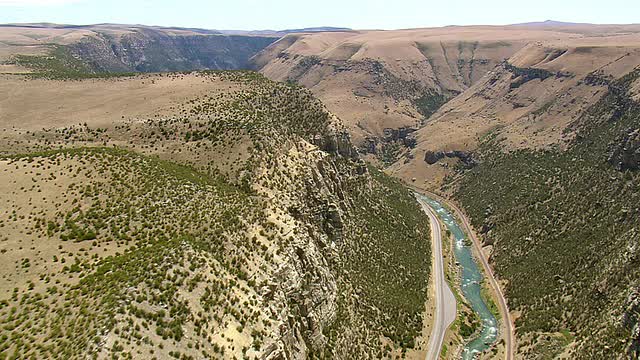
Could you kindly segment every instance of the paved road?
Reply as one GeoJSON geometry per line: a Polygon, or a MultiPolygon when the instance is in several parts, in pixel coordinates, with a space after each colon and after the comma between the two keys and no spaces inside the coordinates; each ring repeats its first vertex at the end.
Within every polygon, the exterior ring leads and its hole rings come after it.
{"type": "Polygon", "coordinates": [[[430,335],[428,348],[426,356],[426,360],[438,360],[441,350],[445,332],[456,317],[456,300],[445,279],[442,249],[441,225],[436,215],[426,202],[417,196],[418,201],[421,205],[423,210],[429,216],[430,220],[431,233],[433,257],[433,267],[432,267],[436,298],[435,300],[436,308],[434,315],[434,321],[432,331],[430,335]]]}
{"type": "Polygon", "coordinates": [[[503,337],[505,341],[505,360],[513,360],[515,351],[514,346],[514,327],[510,315],[506,301],[499,285],[498,284],[490,267],[487,258],[482,250],[482,246],[472,229],[468,220],[464,213],[452,202],[435,194],[425,192],[414,188],[415,190],[435,199],[448,206],[453,209],[459,219],[461,219],[465,232],[471,237],[480,259],[486,276],[491,286],[498,295],[498,304],[502,318],[502,323],[505,324],[506,332],[503,337]]]}

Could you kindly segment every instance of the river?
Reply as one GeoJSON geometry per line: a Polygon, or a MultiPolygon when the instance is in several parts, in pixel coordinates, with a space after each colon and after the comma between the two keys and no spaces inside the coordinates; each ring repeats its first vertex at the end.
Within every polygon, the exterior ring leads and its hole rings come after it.
{"type": "Polygon", "coordinates": [[[460,265],[461,273],[461,292],[473,310],[480,318],[482,326],[479,335],[466,344],[463,350],[462,357],[465,360],[470,360],[486,350],[497,340],[498,332],[498,324],[497,320],[486,304],[481,295],[481,291],[482,273],[480,268],[473,257],[471,245],[465,245],[465,233],[455,220],[454,216],[437,201],[422,195],[420,195],[435,211],[440,219],[446,226],[453,236],[455,240],[454,252],[456,260],[460,265]]]}

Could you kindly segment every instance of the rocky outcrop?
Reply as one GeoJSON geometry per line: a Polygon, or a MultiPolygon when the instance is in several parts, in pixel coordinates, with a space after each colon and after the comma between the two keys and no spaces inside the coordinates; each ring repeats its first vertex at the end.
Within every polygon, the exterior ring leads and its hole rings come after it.
{"type": "Polygon", "coordinates": [[[387,128],[383,129],[384,139],[387,142],[401,142],[405,146],[411,148],[415,147],[416,143],[415,137],[411,136],[417,129],[410,127],[401,127],[397,129],[391,128],[387,128]]]}
{"type": "Polygon", "coordinates": [[[517,67],[505,61],[503,63],[503,67],[512,74],[512,78],[513,80],[510,85],[510,89],[515,89],[528,82],[532,80],[538,79],[542,81],[546,80],[547,78],[554,77],[558,78],[571,76],[571,74],[560,72],[551,72],[547,70],[538,68],[523,68],[517,67]]]}
{"type": "Polygon", "coordinates": [[[640,169],[640,129],[629,129],[621,137],[611,144],[609,146],[608,162],[619,171],[630,170],[636,170],[640,169]]]}
{"type": "Polygon", "coordinates": [[[282,322],[279,328],[279,340],[268,345],[262,354],[261,359],[306,359],[312,351],[322,349],[326,344],[326,339],[322,332],[323,328],[332,323],[335,319],[337,305],[336,300],[337,285],[336,280],[326,260],[314,242],[308,242],[302,238],[295,240],[293,245],[290,249],[289,262],[282,264],[276,275],[278,285],[273,286],[276,291],[266,289],[270,292],[274,291],[274,300],[286,304],[286,312],[281,315],[282,322]]]}
{"type": "Polygon", "coordinates": [[[358,158],[358,152],[351,142],[349,133],[345,131],[341,131],[339,132],[331,132],[327,134],[314,137],[313,141],[314,145],[318,146],[321,150],[333,154],[337,154],[344,157],[354,159],[358,158]]]}
{"type": "Polygon", "coordinates": [[[376,155],[383,164],[389,165],[398,160],[399,154],[409,149],[415,148],[417,141],[413,134],[417,129],[410,127],[402,127],[398,128],[385,128],[383,131],[383,136],[367,136],[359,148],[360,153],[376,155]]]}
{"type": "MultiPolygon", "coordinates": [[[[286,303],[286,310],[281,316],[280,332],[276,341],[269,344],[262,355],[262,359],[308,359],[312,353],[323,353],[328,341],[325,330],[336,321],[338,288],[335,265],[339,258],[337,250],[342,246],[345,228],[348,224],[349,219],[345,209],[350,200],[346,192],[345,183],[349,178],[367,174],[366,168],[351,143],[348,134],[329,128],[325,133],[311,138],[312,142],[321,150],[331,155],[315,152],[303,152],[302,158],[294,160],[305,172],[296,178],[297,185],[284,189],[270,200],[276,203],[290,204],[287,212],[302,225],[292,232],[286,258],[277,273],[274,288],[265,287],[265,294],[273,294],[275,302],[286,303]]],[[[293,161],[286,153],[281,153],[280,162],[293,161]]],[[[300,150],[307,148],[301,145],[300,150]]]]}
{"type": "Polygon", "coordinates": [[[344,224],[339,207],[334,203],[330,203],[327,207],[325,214],[324,225],[324,230],[328,235],[330,240],[338,243],[342,238],[342,232],[344,224]]]}
{"type": "Polygon", "coordinates": [[[432,165],[436,163],[440,160],[444,158],[444,152],[440,151],[435,152],[430,150],[426,151],[425,155],[424,160],[427,164],[432,165]]]}
{"type": "Polygon", "coordinates": [[[362,146],[361,145],[361,150],[363,153],[376,154],[378,153],[378,139],[375,137],[366,137],[362,146]]]}
{"type": "Polygon", "coordinates": [[[440,160],[446,158],[458,158],[466,168],[470,168],[476,166],[477,162],[471,155],[470,153],[462,151],[434,151],[428,150],[425,154],[424,160],[427,164],[432,165],[436,163],[440,160]]]}

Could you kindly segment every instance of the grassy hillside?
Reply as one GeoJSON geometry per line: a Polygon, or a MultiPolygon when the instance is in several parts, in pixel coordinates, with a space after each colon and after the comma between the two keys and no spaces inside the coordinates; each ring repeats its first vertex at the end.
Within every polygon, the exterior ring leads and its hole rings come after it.
{"type": "Polygon", "coordinates": [[[151,357],[169,353],[176,357],[181,356],[215,358],[237,344],[246,342],[243,326],[250,330],[258,351],[263,332],[271,333],[276,325],[259,308],[255,300],[261,283],[248,279],[249,263],[271,256],[250,240],[246,228],[248,224],[262,221],[263,215],[252,210],[257,204],[246,195],[220,180],[201,175],[188,168],[119,150],[99,148],[88,148],[12,157],[1,166],[13,178],[30,180],[28,189],[20,181],[8,186],[12,193],[30,197],[30,207],[21,206],[19,200],[8,195],[9,206],[2,223],[6,236],[2,254],[4,261],[19,264],[14,272],[4,273],[5,282],[0,320],[3,325],[1,351],[7,357],[73,358],[111,354],[120,357],[151,357]],[[230,338],[213,340],[207,329],[224,329],[230,338]],[[238,309],[236,305],[241,299],[246,303],[238,309]]]}
{"type": "MultiPolygon", "coordinates": [[[[43,115],[39,130],[8,129],[0,144],[1,200],[9,205],[2,212],[1,275],[6,285],[0,289],[1,352],[2,356],[77,358],[88,356],[130,358],[258,358],[266,356],[292,356],[326,358],[388,357],[418,346],[430,266],[428,222],[409,192],[389,178],[359,161],[340,124],[306,89],[273,82],[252,72],[205,72],[75,81],[110,86],[111,82],[152,90],[167,82],[176,90],[185,82],[189,87],[209,89],[177,104],[172,96],[156,114],[115,117],[68,126],[46,127],[52,123],[43,115]]],[[[59,88],[68,82],[57,80],[26,80],[59,88]]],[[[65,105],[65,94],[56,103],[65,105]]]]}
{"type": "Polygon", "coordinates": [[[637,289],[640,284],[638,248],[640,220],[639,196],[640,176],[637,157],[634,167],[621,168],[615,154],[637,151],[637,143],[624,141],[640,127],[640,105],[632,99],[631,88],[640,75],[636,70],[620,80],[611,83],[605,96],[571,125],[568,131],[577,131],[577,135],[566,151],[554,150],[541,151],[521,150],[506,153],[502,151],[501,137],[489,136],[480,147],[481,164],[463,176],[456,195],[470,215],[477,230],[481,229],[485,243],[494,245],[493,261],[497,274],[507,282],[506,291],[510,309],[520,314],[516,321],[517,331],[520,338],[519,351],[525,358],[546,359],[567,351],[576,359],[638,358],[638,300],[637,289]],[[564,347],[575,340],[572,348],[564,347]]]}

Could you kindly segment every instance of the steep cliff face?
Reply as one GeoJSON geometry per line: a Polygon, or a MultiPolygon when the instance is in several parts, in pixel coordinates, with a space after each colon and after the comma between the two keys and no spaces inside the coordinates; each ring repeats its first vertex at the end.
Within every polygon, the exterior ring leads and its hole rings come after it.
{"type": "Polygon", "coordinates": [[[211,34],[185,35],[176,35],[152,29],[139,29],[135,32],[119,35],[114,35],[106,33],[98,33],[93,36],[87,36],[80,41],[69,46],[70,52],[77,58],[85,62],[92,70],[102,72],[150,72],[200,70],[205,69],[222,70],[245,69],[249,67],[249,59],[258,52],[276,40],[276,37],[211,34]]]}

